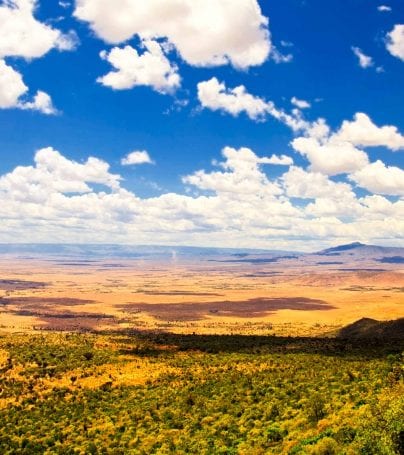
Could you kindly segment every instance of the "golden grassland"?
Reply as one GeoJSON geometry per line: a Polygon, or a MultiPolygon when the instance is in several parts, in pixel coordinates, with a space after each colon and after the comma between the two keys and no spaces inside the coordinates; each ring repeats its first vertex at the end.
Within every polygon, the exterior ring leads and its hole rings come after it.
{"type": "Polygon", "coordinates": [[[33,260],[13,260],[11,269],[9,260],[3,258],[0,262],[0,303],[0,331],[31,331],[40,329],[69,330],[110,330],[134,328],[142,330],[161,330],[179,333],[226,333],[300,335],[318,335],[327,333],[363,317],[386,320],[404,316],[404,270],[396,269],[384,271],[339,271],[306,267],[301,270],[272,264],[255,267],[237,264],[193,263],[155,263],[146,261],[84,262],[61,262],[33,260]]]}

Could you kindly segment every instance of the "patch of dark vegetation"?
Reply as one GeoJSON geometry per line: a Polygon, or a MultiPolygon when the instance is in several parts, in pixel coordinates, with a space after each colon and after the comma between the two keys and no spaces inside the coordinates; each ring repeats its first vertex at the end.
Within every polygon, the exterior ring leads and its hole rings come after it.
{"type": "Polygon", "coordinates": [[[162,296],[202,296],[200,297],[207,296],[214,296],[219,297],[223,296],[223,294],[208,292],[203,292],[183,291],[179,290],[167,291],[141,290],[139,290],[136,292],[147,295],[162,296]]]}
{"type": "Polygon", "coordinates": [[[232,259],[224,260],[212,259],[207,262],[210,262],[231,263],[245,263],[256,264],[275,263],[279,261],[279,260],[288,259],[297,259],[298,257],[299,256],[286,255],[284,256],[280,256],[268,258],[257,258],[241,259],[243,258],[237,259],[232,259]]]}
{"type": "Polygon", "coordinates": [[[366,286],[352,285],[352,286],[344,288],[342,288],[340,289],[344,291],[359,292],[368,292],[377,290],[374,287],[370,286],[366,286]]]}
{"type": "Polygon", "coordinates": [[[56,308],[60,306],[76,306],[95,303],[95,301],[82,299],[70,298],[59,297],[55,298],[51,297],[5,297],[0,300],[2,305],[9,305],[20,306],[27,309],[32,308],[37,309],[40,307],[54,307],[56,308]]]}
{"type": "Polygon", "coordinates": [[[397,292],[404,292],[404,287],[399,287],[395,286],[391,287],[383,287],[365,286],[353,285],[345,288],[341,288],[340,290],[347,291],[369,292],[374,291],[378,291],[397,292]]]}
{"type": "Polygon", "coordinates": [[[404,257],[402,256],[392,256],[390,257],[384,257],[378,260],[378,262],[382,263],[393,264],[404,264],[404,257]]]}
{"type": "Polygon", "coordinates": [[[107,264],[102,264],[102,268],[124,268],[128,267],[127,265],[123,264],[109,263],[105,263],[107,264]]]}
{"type": "Polygon", "coordinates": [[[269,277],[274,276],[281,275],[284,273],[282,272],[276,271],[272,271],[270,272],[258,272],[249,274],[241,275],[241,277],[249,278],[262,277],[269,277]]]}
{"type": "Polygon", "coordinates": [[[89,314],[82,317],[80,315],[76,317],[58,317],[52,314],[48,316],[43,315],[38,318],[38,325],[34,325],[33,327],[34,331],[51,332],[88,333],[98,333],[102,325],[104,330],[120,330],[120,324],[129,322],[129,320],[125,318],[116,318],[110,315],[94,314],[93,315],[89,314]]]}
{"type": "Polygon", "coordinates": [[[7,291],[15,291],[31,289],[41,289],[47,287],[50,283],[33,281],[14,279],[0,279],[0,289],[7,291]]]}
{"type": "Polygon", "coordinates": [[[141,303],[129,303],[118,307],[128,312],[140,313],[141,311],[146,312],[154,317],[168,321],[186,321],[199,320],[205,318],[211,313],[222,316],[246,318],[262,317],[274,312],[285,309],[305,311],[316,310],[329,310],[335,308],[322,300],[313,299],[302,297],[294,298],[256,298],[240,301],[191,302],[178,303],[161,303],[157,304],[141,303]]]}
{"type": "Polygon", "coordinates": [[[12,312],[12,314],[23,316],[32,316],[43,319],[51,318],[62,319],[98,319],[114,319],[115,317],[111,315],[103,313],[94,313],[82,312],[78,313],[68,312],[48,312],[28,310],[17,310],[12,312]]]}
{"type": "Polygon", "coordinates": [[[344,263],[340,261],[323,261],[321,262],[317,262],[317,265],[339,265],[344,263]]]}
{"type": "MultiPolygon", "coordinates": [[[[239,353],[253,351],[263,353],[267,352],[288,354],[316,354],[329,356],[358,357],[372,359],[381,357],[389,353],[401,353],[404,348],[404,339],[374,338],[369,338],[365,347],[361,340],[354,338],[347,343],[348,338],[340,337],[302,337],[280,336],[248,335],[238,335],[232,334],[226,335],[180,334],[162,331],[143,331],[124,329],[115,332],[117,336],[128,335],[128,341],[134,336],[147,342],[151,342],[156,346],[164,346],[171,351],[196,351],[214,353],[239,353]]],[[[155,351],[156,355],[160,355],[165,352],[160,348],[155,351]]],[[[113,336],[114,332],[105,332],[113,336]]]]}
{"type": "Polygon", "coordinates": [[[94,261],[85,261],[81,262],[68,262],[56,263],[55,265],[61,266],[76,267],[89,267],[99,265],[98,262],[94,261]]]}
{"type": "Polygon", "coordinates": [[[3,311],[9,314],[24,317],[34,317],[36,320],[34,328],[37,330],[54,330],[85,331],[94,330],[103,325],[107,325],[110,327],[119,327],[120,322],[127,322],[127,319],[119,319],[110,314],[81,311],[76,312],[65,310],[64,306],[79,306],[88,303],[95,303],[90,300],[55,298],[42,298],[22,297],[20,298],[0,298],[0,305],[3,305],[3,311]]]}
{"type": "MultiPolygon", "coordinates": [[[[59,264],[63,265],[64,264],[68,265],[73,264],[95,264],[100,262],[98,260],[82,259],[78,259],[78,258],[74,260],[74,262],[70,260],[63,260],[59,261],[59,264]]],[[[53,259],[50,259],[50,261],[53,261],[53,259]]]]}
{"type": "Polygon", "coordinates": [[[376,272],[376,273],[388,271],[386,269],[374,268],[340,268],[337,270],[347,272],[376,272]]]}

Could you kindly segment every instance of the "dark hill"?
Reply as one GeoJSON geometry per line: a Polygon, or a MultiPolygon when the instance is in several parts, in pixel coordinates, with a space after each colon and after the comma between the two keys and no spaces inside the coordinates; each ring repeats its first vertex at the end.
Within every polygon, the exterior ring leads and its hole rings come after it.
{"type": "Polygon", "coordinates": [[[396,247],[390,247],[374,245],[369,245],[358,242],[353,242],[355,243],[346,244],[328,248],[316,253],[318,256],[338,256],[342,258],[344,257],[352,259],[353,258],[359,259],[374,260],[384,263],[400,263],[402,257],[404,257],[404,248],[396,247]]]}
{"type": "Polygon", "coordinates": [[[326,249],[321,252],[325,253],[329,253],[346,251],[362,247],[365,247],[366,245],[359,242],[354,242],[354,243],[343,245],[338,246],[326,249]]]}
{"type": "Polygon", "coordinates": [[[379,321],[368,318],[363,318],[341,329],[337,335],[339,338],[354,339],[404,339],[404,318],[390,321],[379,321]]]}

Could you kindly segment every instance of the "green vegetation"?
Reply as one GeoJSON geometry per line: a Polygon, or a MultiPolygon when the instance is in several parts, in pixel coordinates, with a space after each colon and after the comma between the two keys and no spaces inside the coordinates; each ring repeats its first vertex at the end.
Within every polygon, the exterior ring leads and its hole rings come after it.
{"type": "Polygon", "coordinates": [[[3,335],[0,340],[0,454],[296,454],[344,454],[383,455],[404,453],[404,412],[403,343],[345,341],[337,339],[224,336],[112,334],[106,335],[49,333],[38,335],[3,335]]]}

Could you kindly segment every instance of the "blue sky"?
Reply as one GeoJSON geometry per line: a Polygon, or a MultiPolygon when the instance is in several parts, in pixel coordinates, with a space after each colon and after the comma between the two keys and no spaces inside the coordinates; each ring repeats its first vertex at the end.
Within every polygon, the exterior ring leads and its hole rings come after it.
{"type": "Polygon", "coordinates": [[[402,1],[340,0],[321,1],[191,0],[114,1],[98,0],[57,1],[12,0],[0,2],[0,199],[2,203],[0,241],[153,243],[309,249],[354,240],[403,246],[404,218],[404,90],[404,5],[402,1]]]}

